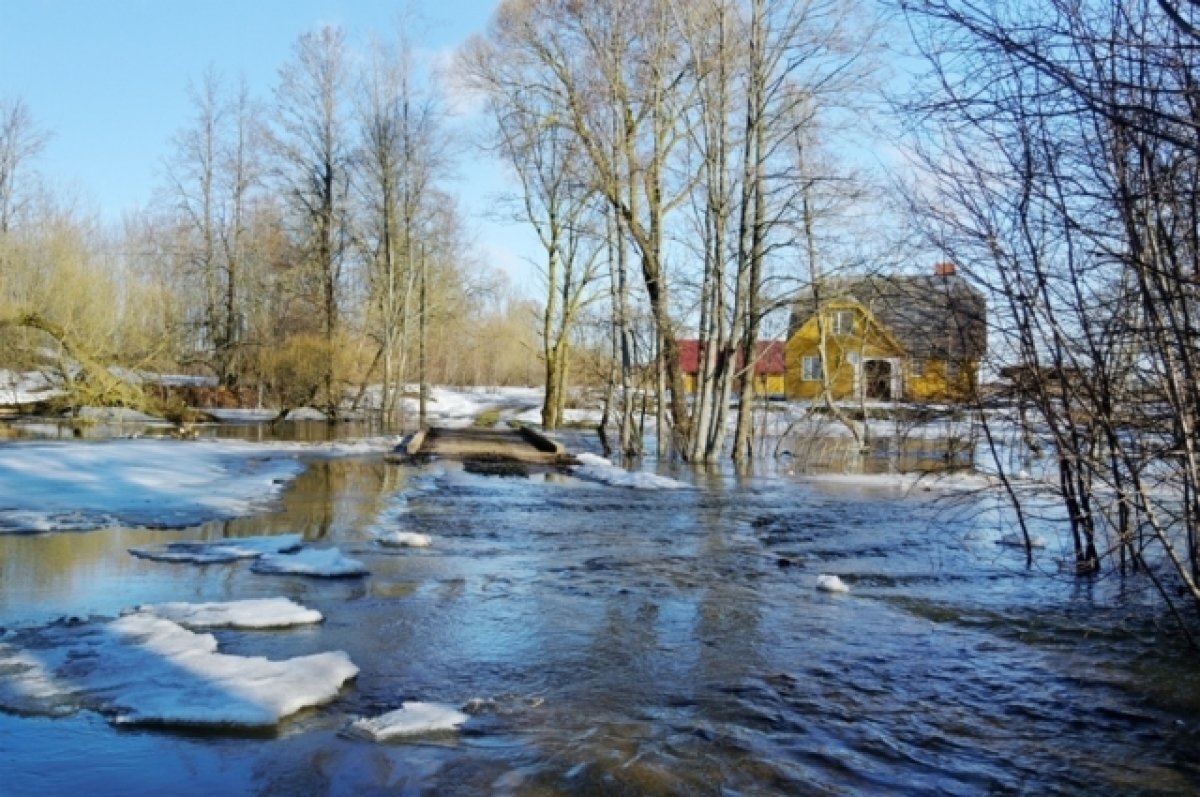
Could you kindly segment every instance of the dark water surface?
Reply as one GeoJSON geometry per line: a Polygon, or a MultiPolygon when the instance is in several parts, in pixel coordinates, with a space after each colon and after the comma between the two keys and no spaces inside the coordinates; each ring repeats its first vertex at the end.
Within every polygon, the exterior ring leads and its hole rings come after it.
{"type": "Polygon", "coordinates": [[[0,794],[345,795],[398,794],[1200,794],[1200,668],[1132,588],[1112,577],[1083,583],[1053,574],[1052,549],[1033,572],[1023,569],[1023,555],[994,543],[999,531],[983,500],[784,477],[684,476],[696,489],[640,492],[558,477],[508,478],[470,474],[451,464],[414,468],[357,458],[312,461],[273,514],[179,531],[111,528],[84,533],[0,536],[0,627],[36,626],[63,615],[107,615],[149,601],[206,601],[285,595],[326,614],[320,627],[276,632],[216,632],[224,652],[280,658],[343,649],[362,671],[333,704],[300,713],[268,736],[115,728],[88,711],[57,718],[0,714],[0,794]],[[369,565],[370,578],[332,581],[251,574],[247,563],[201,567],[136,560],[125,549],[168,540],[288,532],[338,547],[369,565]],[[460,734],[380,745],[343,734],[351,719],[388,712],[407,699],[466,705],[476,712],[460,734]],[[435,538],[429,549],[393,551],[376,546],[373,532],[420,531],[435,538]],[[845,596],[815,591],[819,573],[838,573],[852,588],[845,596]]]}

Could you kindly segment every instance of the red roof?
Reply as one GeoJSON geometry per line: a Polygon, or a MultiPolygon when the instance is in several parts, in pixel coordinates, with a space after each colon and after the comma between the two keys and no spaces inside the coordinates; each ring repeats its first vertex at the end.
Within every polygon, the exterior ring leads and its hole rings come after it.
{"type": "MultiPolygon", "coordinates": [[[[757,357],[755,368],[755,376],[780,375],[785,374],[784,341],[758,341],[756,345],[757,357]]],[[[697,374],[701,348],[699,340],[691,339],[677,340],[680,368],[686,374],[697,374]]],[[[741,359],[739,350],[739,367],[741,359]]]]}
{"type": "Polygon", "coordinates": [[[759,376],[768,375],[785,375],[785,352],[784,341],[757,341],[756,346],[756,352],[757,360],[754,373],[759,376]]]}
{"type": "Polygon", "coordinates": [[[694,339],[677,340],[678,355],[680,367],[683,373],[695,375],[698,371],[699,351],[699,341],[694,339]]]}

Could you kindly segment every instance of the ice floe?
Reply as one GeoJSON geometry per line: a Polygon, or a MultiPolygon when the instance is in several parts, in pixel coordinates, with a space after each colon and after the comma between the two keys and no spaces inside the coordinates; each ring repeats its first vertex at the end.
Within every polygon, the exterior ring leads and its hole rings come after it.
{"type": "Polygon", "coordinates": [[[287,598],[277,597],[223,602],[196,603],[174,602],[140,605],[132,612],[151,615],[174,622],[189,629],[218,628],[249,629],[267,629],[282,628],[319,623],[324,619],[320,612],[303,606],[287,598]]]}
{"type": "Polygon", "coordinates": [[[129,552],[137,557],[156,561],[201,564],[223,563],[245,559],[255,559],[267,554],[289,553],[299,550],[302,545],[302,536],[298,533],[272,536],[224,539],[216,541],[174,541],[151,547],[130,548],[129,552]]]}
{"type": "Polygon", "coordinates": [[[360,576],[368,575],[369,571],[361,561],[349,558],[336,548],[317,549],[313,548],[305,548],[293,553],[267,554],[256,560],[251,568],[253,572],[267,574],[285,574],[332,578],[360,576]]]}
{"type": "Polygon", "coordinates": [[[849,591],[849,587],[839,576],[832,574],[820,574],[817,579],[816,588],[821,591],[835,593],[845,593],[849,591]]]}
{"type": "Polygon", "coordinates": [[[380,535],[376,538],[379,543],[387,547],[429,547],[432,542],[432,537],[427,534],[412,532],[393,531],[380,535]]]}
{"type": "Polygon", "coordinates": [[[8,635],[0,645],[0,706],[19,711],[54,714],[83,709],[100,711],[114,723],[214,727],[269,727],[302,708],[328,703],[359,670],[344,651],[331,651],[276,661],[262,657],[221,654],[212,634],[193,632],[172,621],[141,611],[104,623],[60,623],[41,629],[8,635]]]}
{"type": "Polygon", "coordinates": [[[274,452],[242,443],[147,440],[117,440],[109,441],[19,442],[4,444],[0,456],[0,533],[57,530],[86,530],[114,523],[160,527],[185,527],[212,519],[248,514],[278,496],[284,485],[302,471],[302,464],[289,452],[274,452]]]}
{"type": "Polygon", "coordinates": [[[469,719],[468,715],[452,706],[442,704],[422,702],[404,702],[400,708],[377,717],[357,719],[350,727],[351,733],[377,741],[384,741],[397,738],[455,731],[469,719]]]}
{"type": "Polygon", "coordinates": [[[628,471],[615,465],[605,458],[585,452],[577,456],[578,465],[572,467],[572,474],[579,478],[617,486],[648,490],[683,489],[689,487],[685,483],[666,477],[643,471],[628,471]]]}

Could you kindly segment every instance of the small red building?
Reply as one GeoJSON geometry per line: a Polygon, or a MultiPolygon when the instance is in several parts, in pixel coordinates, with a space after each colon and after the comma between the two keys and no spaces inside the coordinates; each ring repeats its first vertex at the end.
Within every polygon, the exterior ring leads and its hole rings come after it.
{"type": "MultiPolygon", "coordinates": [[[[785,389],[785,372],[784,341],[758,341],[756,345],[756,355],[754,365],[755,386],[757,395],[770,396],[783,396],[785,389]]],[[[697,378],[702,348],[699,341],[694,339],[677,340],[680,365],[684,378],[684,389],[690,394],[695,392],[697,378]]],[[[739,348],[737,355],[739,372],[743,370],[741,352],[739,348]]]]}

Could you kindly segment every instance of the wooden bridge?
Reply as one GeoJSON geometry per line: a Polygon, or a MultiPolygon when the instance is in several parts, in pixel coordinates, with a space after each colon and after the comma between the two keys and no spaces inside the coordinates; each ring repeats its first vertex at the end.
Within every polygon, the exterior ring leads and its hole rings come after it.
{"type": "Polygon", "coordinates": [[[575,463],[574,458],[562,444],[527,426],[522,426],[516,429],[500,429],[475,427],[461,428],[432,427],[417,432],[404,439],[388,458],[393,461],[415,461],[438,458],[463,461],[468,470],[501,473],[514,473],[527,472],[530,466],[545,468],[564,467],[575,463]]]}

